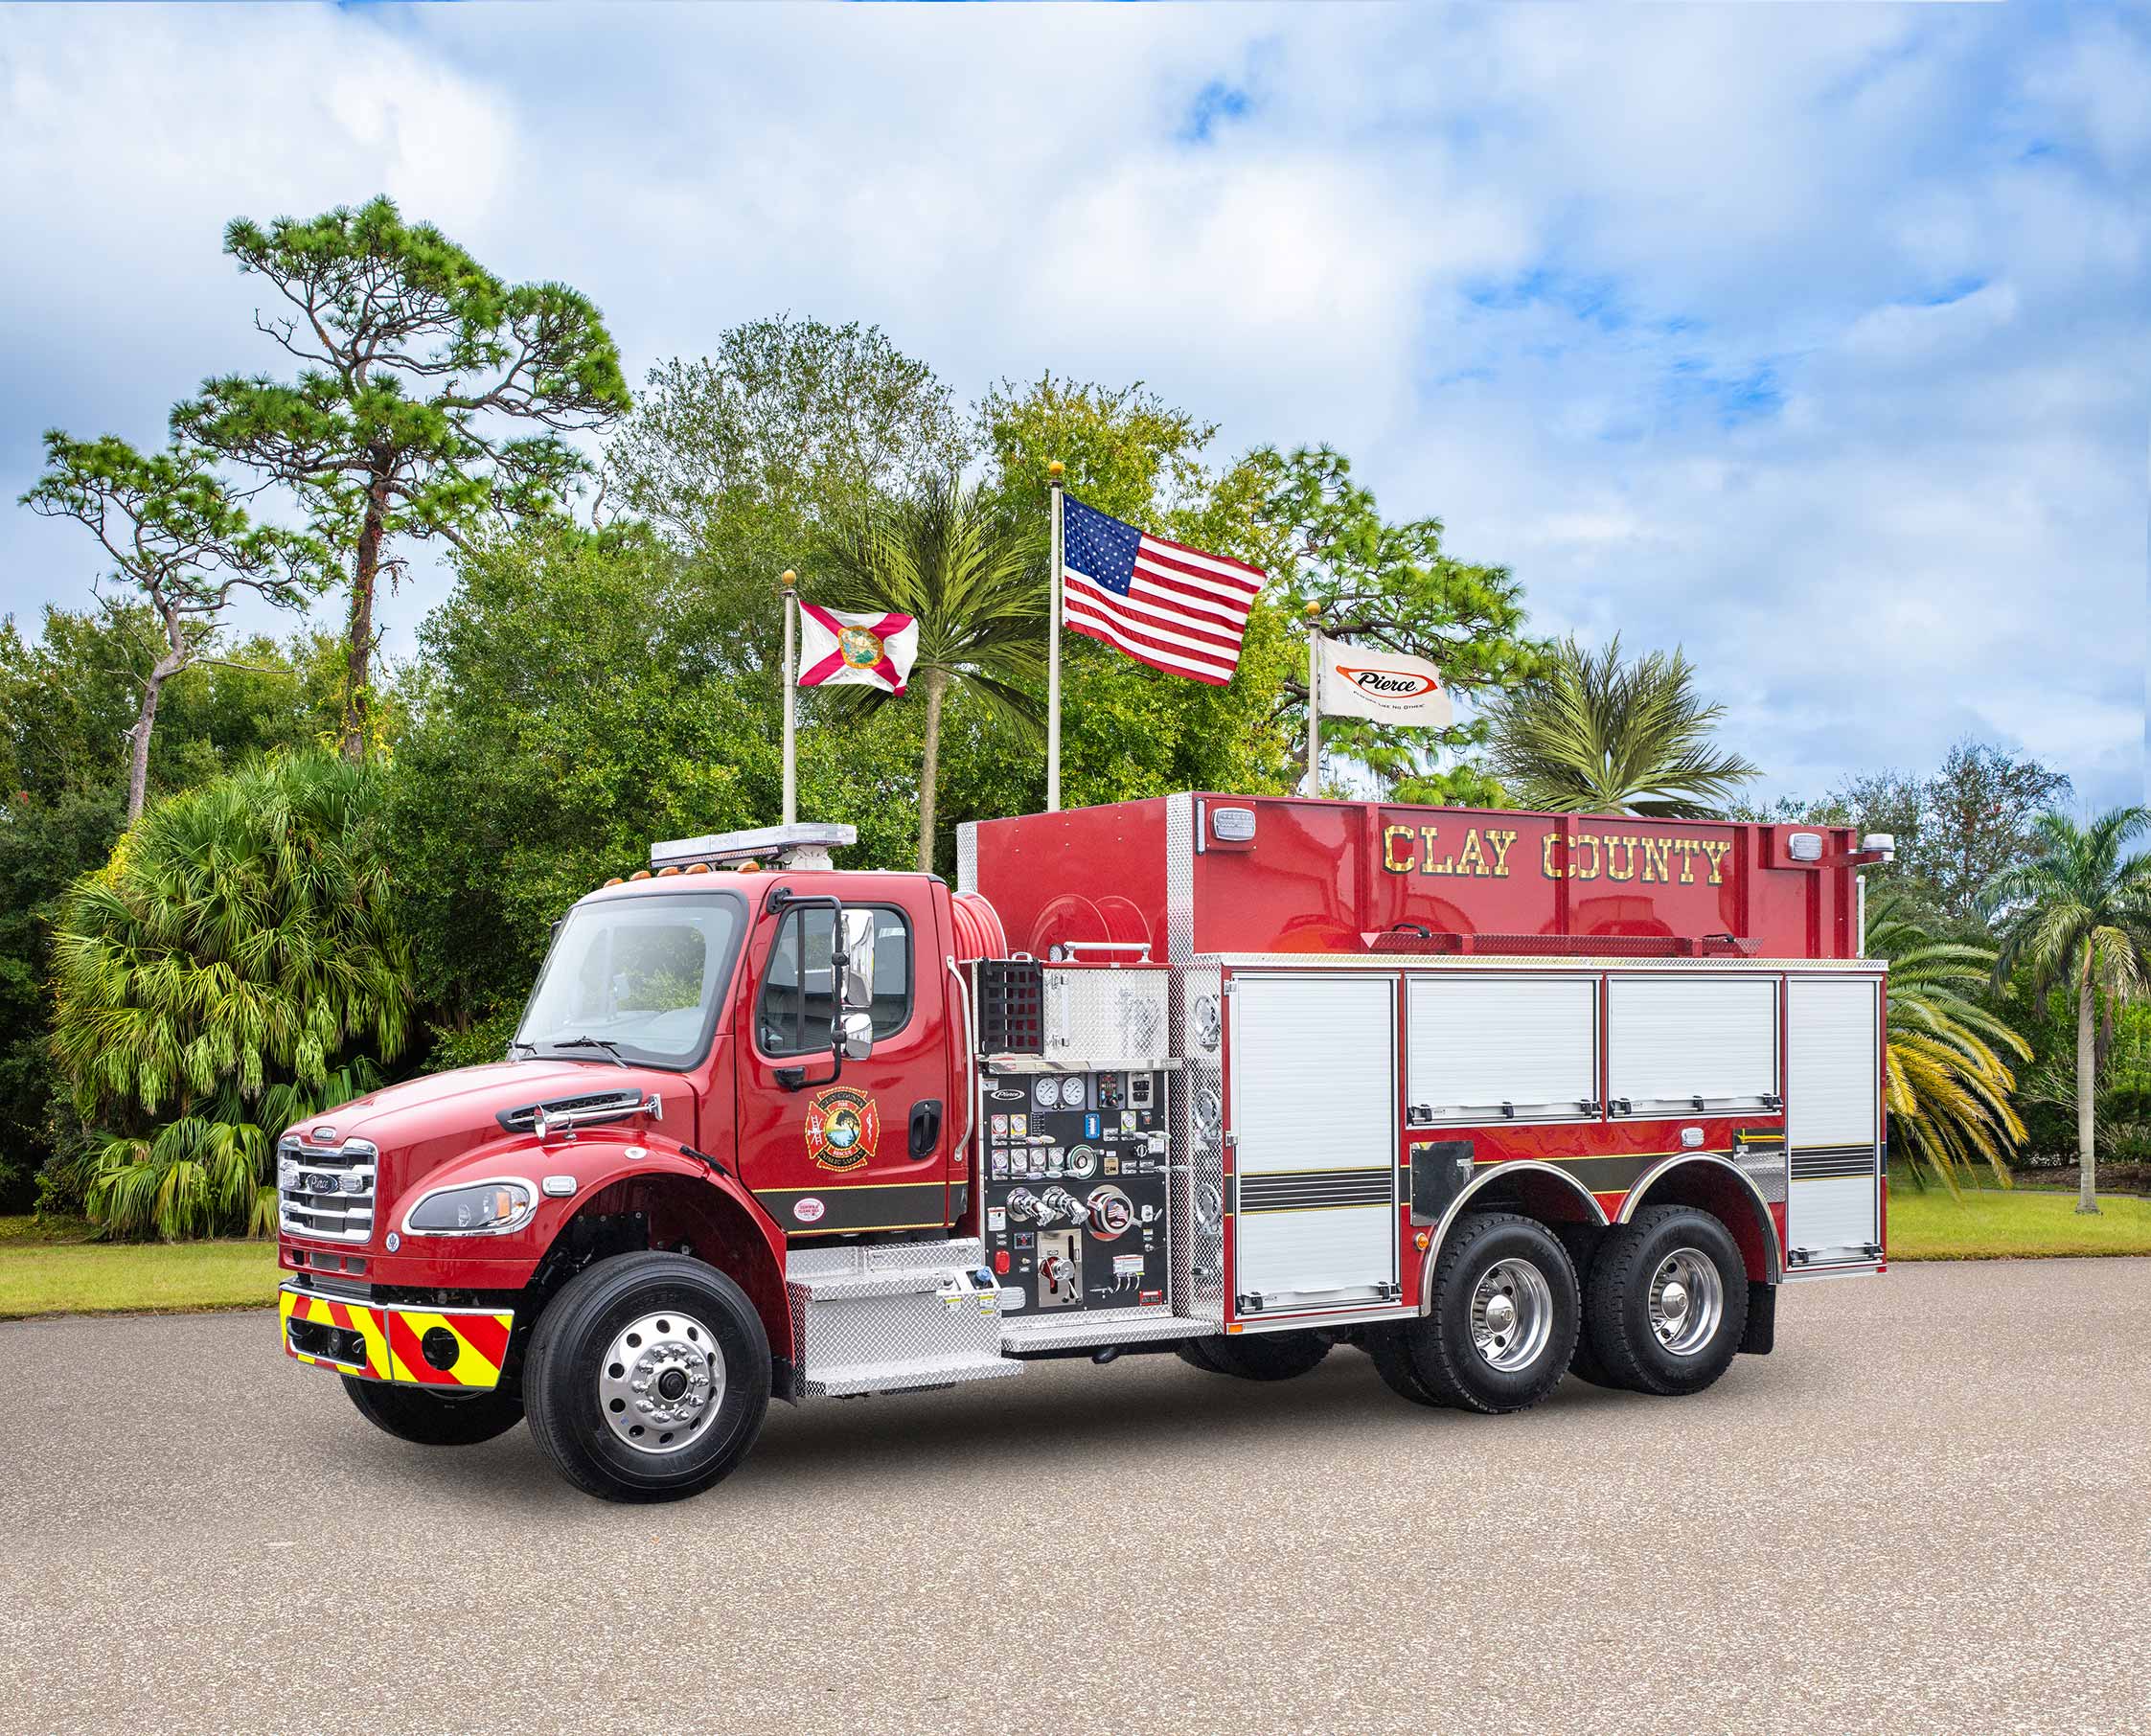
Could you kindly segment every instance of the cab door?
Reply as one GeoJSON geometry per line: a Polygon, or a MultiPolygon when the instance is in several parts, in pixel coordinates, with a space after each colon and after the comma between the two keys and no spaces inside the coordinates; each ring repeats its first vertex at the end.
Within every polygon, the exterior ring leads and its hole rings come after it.
{"type": "Polygon", "coordinates": [[[844,902],[850,950],[848,969],[870,991],[852,1019],[866,1026],[872,1052],[839,1062],[832,1050],[833,1017],[842,1016],[843,990],[832,962],[837,942],[836,913],[827,899],[766,895],[754,927],[749,993],[740,997],[738,1143],[743,1179],[776,1222],[793,1239],[947,1226],[950,1220],[949,1144],[960,1116],[953,1102],[941,942],[928,881],[897,883],[844,902]]]}

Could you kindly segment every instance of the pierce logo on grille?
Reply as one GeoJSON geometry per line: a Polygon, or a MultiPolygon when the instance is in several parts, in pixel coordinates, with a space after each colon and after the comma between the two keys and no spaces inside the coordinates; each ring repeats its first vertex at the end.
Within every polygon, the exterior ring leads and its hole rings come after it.
{"type": "Polygon", "coordinates": [[[312,1142],[319,1145],[326,1145],[334,1142],[337,1131],[332,1126],[316,1126],[310,1131],[309,1137],[312,1142]]]}

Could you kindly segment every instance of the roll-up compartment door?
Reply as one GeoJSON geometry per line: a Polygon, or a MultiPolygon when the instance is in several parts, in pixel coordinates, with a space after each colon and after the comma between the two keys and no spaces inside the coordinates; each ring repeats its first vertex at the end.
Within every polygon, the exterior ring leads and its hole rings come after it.
{"type": "Polygon", "coordinates": [[[1696,971],[1611,977],[1608,1007],[1608,1092],[1614,1105],[1636,1116],[1736,1111],[1775,1106],[1778,1101],[1778,981],[1774,976],[1718,976],[1696,971]]]}
{"type": "Polygon", "coordinates": [[[1463,1125],[1497,1121],[1570,1119],[1597,1113],[1599,986],[1597,976],[1499,976],[1456,971],[1413,977],[1408,990],[1407,1101],[1415,1125],[1463,1125]]]}
{"type": "Polygon", "coordinates": [[[1397,1276],[1396,989],[1393,976],[1241,974],[1232,983],[1228,1057],[1235,1177],[1228,1198],[1234,1242],[1233,1291],[1244,1315],[1359,1306],[1393,1297],[1397,1276]]]}
{"type": "Polygon", "coordinates": [[[1788,984],[1787,1117],[1790,1174],[1787,1215],[1787,1249],[1794,1269],[1873,1263],[1881,1257],[1879,1227],[1881,1151],[1878,1045],[1881,1039],[1878,983],[1871,978],[1795,978],[1788,984]]]}

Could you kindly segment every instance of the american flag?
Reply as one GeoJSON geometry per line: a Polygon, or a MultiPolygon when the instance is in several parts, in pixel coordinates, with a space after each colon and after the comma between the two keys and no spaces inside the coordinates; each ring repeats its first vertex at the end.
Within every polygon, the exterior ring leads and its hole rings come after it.
{"type": "Polygon", "coordinates": [[[1088,635],[1153,668],[1215,685],[1228,684],[1236,669],[1248,614],[1266,576],[1261,569],[1147,535],[1069,496],[1064,499],[1064,610],[1069,630],[1088,635]]]}

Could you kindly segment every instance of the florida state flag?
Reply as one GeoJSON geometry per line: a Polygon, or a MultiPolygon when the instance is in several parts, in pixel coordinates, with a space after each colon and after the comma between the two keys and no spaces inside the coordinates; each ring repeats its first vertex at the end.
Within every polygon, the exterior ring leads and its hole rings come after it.
{"type": "Polygon", "coordinates": [[[879,614],[832,610],[802,602],[798,605],[801,628],[800,657],[797,680],[799,687],[842,684],[873,685],[901,696],[918,651],[918,626],[914,617],[899,613],[879,614]]]}

